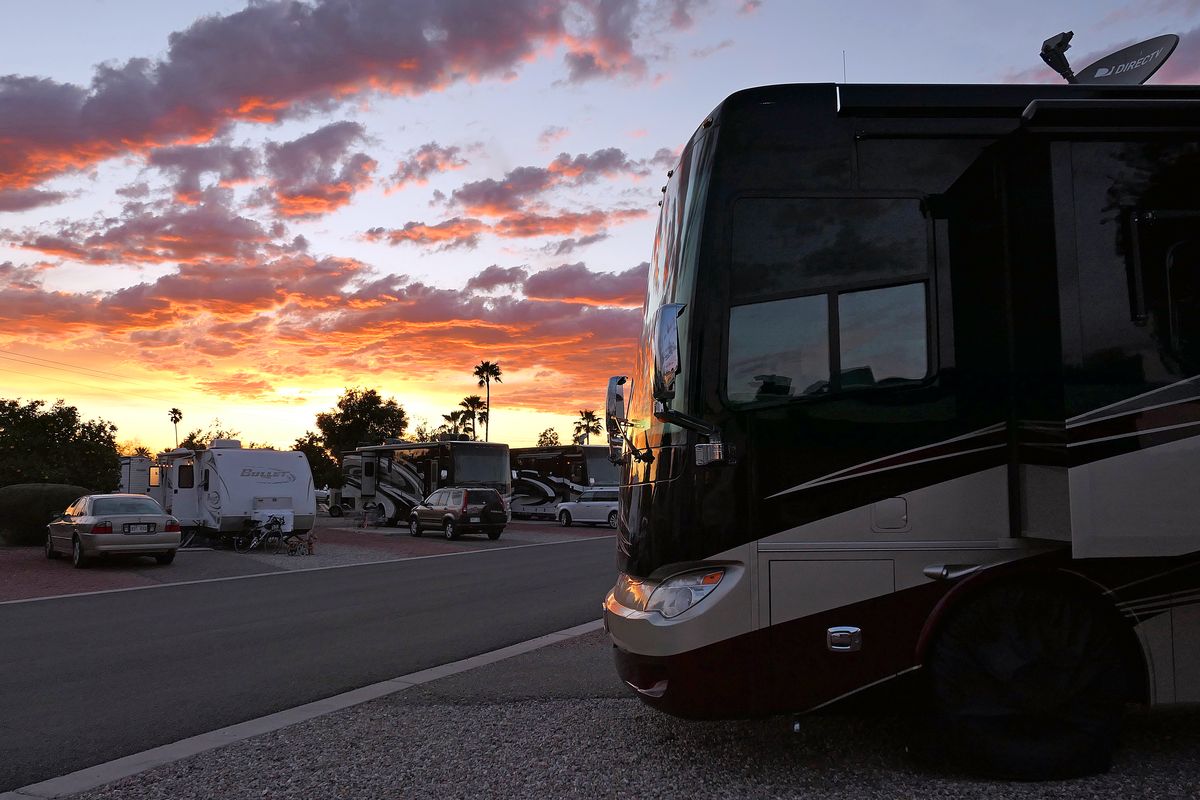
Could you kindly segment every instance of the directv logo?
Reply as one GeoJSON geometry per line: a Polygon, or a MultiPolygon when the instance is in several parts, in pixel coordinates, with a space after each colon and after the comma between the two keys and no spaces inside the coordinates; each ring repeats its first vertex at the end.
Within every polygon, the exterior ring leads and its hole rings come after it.
{"type": "Polygon", "coordinates": [[[1099,67],[1095,72],[1093,77],[1098,78],[1121,74],[1130,70],[1139,68],[1156,59],[1162,51],[1162,47],[1151,53],[1129,62],[1113,67],[1099,67]]]}

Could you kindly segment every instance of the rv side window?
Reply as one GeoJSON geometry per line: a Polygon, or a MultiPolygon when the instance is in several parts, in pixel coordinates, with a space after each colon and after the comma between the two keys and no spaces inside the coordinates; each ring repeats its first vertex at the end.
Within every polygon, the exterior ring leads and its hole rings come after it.
{"type": "Polygon", "coordinates": [[[844,293],[838,295],[838,317],[840,352],[840,381],[842,389],[891,384],[899,382],[924,379],[928,373],[928,352],[925,283],[911,283],[906,285],[844,293]]]}
{"type": "Polygon", "coordinates": [[[149,487],[159,487],[161,484],[161,467],[154,466],[150,468],[149,477],[149,487]]]}
{"type": "Polygon", "coordinates": [[[828,304],[826,295],[814,295],[733,307],[730,314],[728,374],[728,398],[735,403],[747,403],[759,400],[815,394],[827,390],[829,379],[828,304]]]}
{"type": "Polygon", "coordinates": [[[194,488],[194,465],[189,464],[177,466],[177,482],[178,488],[194,488]]]}

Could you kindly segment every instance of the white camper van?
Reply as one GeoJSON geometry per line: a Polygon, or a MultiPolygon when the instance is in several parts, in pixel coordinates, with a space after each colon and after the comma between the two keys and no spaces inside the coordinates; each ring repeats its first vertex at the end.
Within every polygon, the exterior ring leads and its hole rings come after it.
{"type": "Polygon", "coordinates": [[[284,518],[283,530],[304,533],[312,529],[316,514],[315,490],[308,461],[303,452],[243,448],[237,439],[216,439],[204,450],[177,449],[158,454],[159,482],[148,491],[170,513],[177,517],[186,531],[219,537],[242,531],[275,515],[284,518]]]}

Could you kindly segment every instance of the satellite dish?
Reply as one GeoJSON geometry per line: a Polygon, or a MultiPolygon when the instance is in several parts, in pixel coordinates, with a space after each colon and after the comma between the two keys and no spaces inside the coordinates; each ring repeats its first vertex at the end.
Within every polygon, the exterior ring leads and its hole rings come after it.
{"type": "Polygon", "coordinates": [[[1164,63],[1179,43],[1179,36],[1172,34],[1161,35],[1119,50],[1094,62],[1076,73],[1072,71],[1064,52],[1069,48],[1074,32],[1067,31],[1048,38],[1043,44],[1040,56],[1044,62],[1072,84],[1105,85],[1139,85],[1146,82],[1164,63]]]}
{"type": "Polygon", "coordinates": [[[1100,59],[1077,72],[1077,79],[1080,84],[1137,85],[1145,83],[1162,65],[1172,53],[1179,42],[1179,36],[1172,34],[1165,34],[1122,49],[1100,59]]]}

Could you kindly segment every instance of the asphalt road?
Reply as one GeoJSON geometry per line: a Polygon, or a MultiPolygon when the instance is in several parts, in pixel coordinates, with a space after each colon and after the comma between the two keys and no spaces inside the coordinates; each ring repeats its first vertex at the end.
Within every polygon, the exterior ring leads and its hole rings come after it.
{"type": "Polygon", "coordinates": [[[464,658],[595,619],[614,573],[613,541],[605,538],[319,571],[281,573],[262,577],[49,600],[0,606],[0,792],[183,738],[414,671],[464,658]]]}

